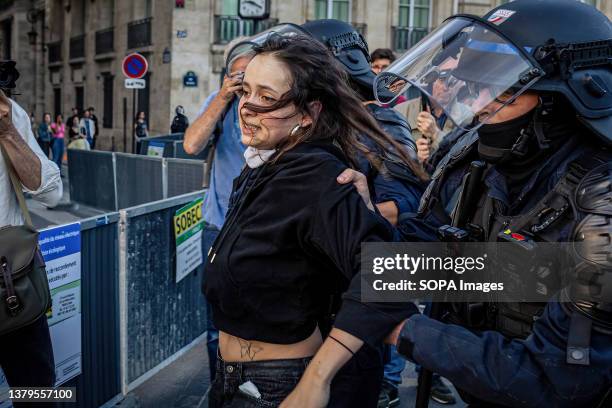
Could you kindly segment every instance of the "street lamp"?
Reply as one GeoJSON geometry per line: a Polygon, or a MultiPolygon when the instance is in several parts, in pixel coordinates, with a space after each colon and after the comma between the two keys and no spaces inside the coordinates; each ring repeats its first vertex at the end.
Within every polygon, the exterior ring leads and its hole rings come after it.
{"type": "Polygon", "coordinates": [[[31,30],[27,33],[28,37],[29,44],[35,47],[38,34],[35,27],[35,23],[37,22],[38,18],[38,12],[33,6],[27,13],[26,17],[27,21],[31,23],[31,30]]]}
{"type": "Polygon", "coordinates": [[[29,44],[32,46],[35,46],[38,34],[35,30],[33,26],[30,32],[29,30],[28,34],[27,32],[29,44]]]}

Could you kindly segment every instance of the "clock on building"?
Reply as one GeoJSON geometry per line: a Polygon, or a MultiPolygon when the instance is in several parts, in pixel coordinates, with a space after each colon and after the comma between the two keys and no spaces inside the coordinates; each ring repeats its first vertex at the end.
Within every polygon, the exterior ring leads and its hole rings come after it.
{"type": "Polygon", "coordinates": [[[263,19],[268,18],[269,14],[269,0],[239,0],[238,5],[238,14],[241,18],[250,19],[263,19]]]}

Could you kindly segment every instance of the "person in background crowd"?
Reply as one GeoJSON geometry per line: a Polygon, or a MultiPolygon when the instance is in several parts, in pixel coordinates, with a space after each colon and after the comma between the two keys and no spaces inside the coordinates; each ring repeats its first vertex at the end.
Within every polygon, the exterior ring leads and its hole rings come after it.
{"type": "MultiPolygon", "coordinates": [[[[41,150],[35,140],[28,115],[16,102],[8,98],[0,90],[0,147],[9,158],[25,192],[29,193],[33,199],[41,202],[50,207],[57,205],[62,195],[62,184],[59,170],[55,164],[49,160],[41,150]]],[[[47,319],[44,315],[32,323],[0,337],[0,366],[10,387],[53,387],[55,382],[55,366],[47,319]]],[[[0,228],[10,225],[22,225],[24,220],[9,178],[9,171],[2,155],[0,156],[0,228]]],[[[17,407],[29,406],[29,403],[13,403],[17,407]]]]}
{"type": "Polygon", "coordinates": [[[175,110],[176,114],[172,122],[170,130],[171,133],[184,133],[189,126],[189,121],[187,117],[184,113],[184,109],[182,105],[178,105],[175,110]]]}
{"type": "MultiPolygon", "coordinates": [[[[434,154],[445,137],[456,128],[441,106],[425,97],[420,97],[395,106],[396,110],[404,111],[407,119],[413,129],[412,134],[417,146],[419,161],[424,164],[429,171],[433,171],[432,166],[427,166],[429,158],[434,154]]],[[[455,96],[455,87],[452,72],[457,65],[457,59],[449,58],[440,64],[436,74],[436,79],[431,82],[431,95],[446,106],[455,96]]],[[[458,103],[454,105],[454,109],[461,109],[462,105],[458,103]]]]}
{"type": "Polygon", "coordinates": [[[37,129],[38,139],[37,139],[42,151],[46,157],[49,157],[51,141],[52,141],[51,118],[51,114],[47,112],[43,114],[43,119],[37,129]]]}
{"type": "Polygon", "coordinates": [[[65,148],[64,141],[66,126],[63,121],[63,118],[61,114],[57,114],[55,122],[50,125],[52,133],[52,159],[56,164],[61,172],[61,167],[65,148]]]}
{"type": "Polygon", "coordinates": [[[68,149],[72,149],[91,150],[89,143],[85,135],[81,134],[80,127],[80,122],[77,116],[73,118],[72,126],[68,127],[69,140],[68,149]]]}
{"type": "Polygon", "coordinates": [[[306,407],[376,407],[383,373],[378,350],[385,335],[401,315],[419,313],[413,303],[361,303],[360,249],[362,242],[391,240],[394,231],[383,217],[370,211],[353,188],[337,186],[335,178],[347,164],[357,162],[357,150],[367,156],[375,167],[382,161],[357,139],[368,136],[383,154],[392,149],[403,164],[412,163],[402,146],[385,134],[345,82],[345,73],[323,45],[307,36],[275,34],[255,49],[256,55],[246,68],[239,110],[242,141],[249,146],[245,153],[247,165],[235,183],[227,220],[209,253],[204,290],[213,308],[213,317],[220,334],[217,374],[209,395],[210,407],[254,406],[306,407]],[[343,293],[342,304],[333,320],[326,314],[336,293],[343,293]]]}
{"type": "Polygon", "coordinates": [[[371,65],[372,71],[376,74],[378,74],[390,65],[396,59],[395,55],[391,49],[383,48],[378,48],[372,52],[371,57],[371,65]]]}
{"type": "MultiPolygon", "coordinates": [[[[196,120],[186,129],[184,141],[184,148],[187,153],[194,155],[200,153],[209,142],[212,144],[213,154],[208,156],[210,165],[208,173],[210,178],[208,190],[203,203],[203,217],[206,223],[203,234],[203,249],[206,254],[212,245],[225,221],[233,181],[239,174],[245,162],[243,154],[246,149],[241,140],[241,135],[238,119],[238,100],[236,93],[242,90],[242,76],[252,56],[251,54],[239,54],[230,59],[230,53],[238,43],[245,40],[245,37],[239,37],[228,44],[225,50],[224,57],[229,73],[224,77],[221,89],[210,94],[202,105],[196,120]]],[[[207,347],[211,380],[215,378],[215,364],[218,347],[218,332],[212,323],[211,308],[207,306],[207,347]]]]}
{"type": "Polygon", "coordinates": [[[91,149],[95,149],[97,139],[99,135],[99,124],[97,116],[95,114],[95,108],[90,106],[87,110],[89,112],[91,120],[94,122],[94,132],[91,145],[90,147],[91,149]]]}
{"type": "Polygon", "coordinates": [[[148,129],[148,125],[146,119],[146,115],[144,111],[140,111],[137,115],[135,120],[134,129],[135,135],[137,139],[148,137],[149,134],[148,129]]]}
{"type": "Polygon", "coordinates": [[[71,122],[68,122],[67,126],[69,126],[68,130],[69,138],[70,142],[71,142],[81,137],[80,130],[80,119],[77,117],[72,116],[71,118],[71,122]]]}
{"type": "Polygon", "coordinates": [[[91,118],[89,110],[85,110],[82,117],[79,122],[80,134],[85,137],[91,147],[94,143],[95,127],[95,123],[91,118]]]}
{"type": "Polygon", "coordinates": [[[68,119],[66,123],[69,125],[73,123],[74,118],[76,118],[78,122],[79,120],[80,122],[81,117],[79,113],[79,108],[75,107],[73,107],[72,110],[72,114],[68,119]]]}

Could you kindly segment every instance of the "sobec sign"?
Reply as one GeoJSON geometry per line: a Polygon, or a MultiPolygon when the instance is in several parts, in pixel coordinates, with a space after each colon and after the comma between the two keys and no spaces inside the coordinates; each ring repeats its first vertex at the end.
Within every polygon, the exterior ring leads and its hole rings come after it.
{"type": "Polygon", "coordinates": [[[175,224],[175,235],[178,237],[202,221],[202,201],[198,200],[192,205],[184,207],[184,208],[177,212],[174,222],[175,224]]]}

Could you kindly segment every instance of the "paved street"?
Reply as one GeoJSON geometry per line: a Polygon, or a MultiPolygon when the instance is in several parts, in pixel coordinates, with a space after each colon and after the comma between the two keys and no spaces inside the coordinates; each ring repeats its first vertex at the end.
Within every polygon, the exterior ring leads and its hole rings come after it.
{"type": "Polygon", "coordinates": [[[59,225],[77,221],[104,213],[104,211],[97,209],[70,202],[68,179],[68,171],[67,166],[64,166],[61,173],[65,175],[62,179],[63,183],[63,196],[59,204],[53,208],[48,208],[39,202],[32,199],[27,199],[27,204],[31,214],[33,224],[38,229],[42,229],[54,225],[59,225]]]}

